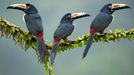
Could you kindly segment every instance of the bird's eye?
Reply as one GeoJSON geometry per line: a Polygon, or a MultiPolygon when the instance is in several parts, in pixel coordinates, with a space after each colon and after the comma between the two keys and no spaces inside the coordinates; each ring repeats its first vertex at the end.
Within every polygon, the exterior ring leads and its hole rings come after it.
{"type": "Polygon", "coordinates": [[[27,9],[31,8],[29,7],[31,6],[27,6],[27,9]]]}
{"type": "Polygon", "coordinates": [[[109,5],[108,8],[111,9],[112,7],[112,5],[109,5]]]}
{"type": "Polygon", "coordinates": [[[108,7],[112,13],[114,11],[112,7],[112,5],[109,5],[108,7]]]}
{"type": "Polygon", "coordinates": [[[71,15],[68,15],[67,18],[71,18],[71,15]]]}

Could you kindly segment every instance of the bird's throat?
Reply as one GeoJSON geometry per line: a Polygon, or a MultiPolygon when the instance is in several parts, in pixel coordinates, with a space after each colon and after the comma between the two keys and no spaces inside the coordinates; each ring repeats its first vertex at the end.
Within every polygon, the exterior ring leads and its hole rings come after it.
{"type": "Polygon", "coordinates": [[[53,44],[59,44],[60,42],[60,40],[56,40],[56,38],[53,42],[53,44]]]}

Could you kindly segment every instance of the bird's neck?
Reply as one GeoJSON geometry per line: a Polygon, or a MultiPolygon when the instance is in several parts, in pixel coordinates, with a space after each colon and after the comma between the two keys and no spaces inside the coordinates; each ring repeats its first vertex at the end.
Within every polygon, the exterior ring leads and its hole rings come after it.
{"type": "Polygon", "coordinates": [[[28,12],[28,13],[25,14],[29,15],[37,14],[39,13],[28,12]]]}
{"type": "Polygon", "coordinates": [[[37,14],[39,12],[37,10],[33,9],[29,9],[25,11],[25,14],[37,14]]]}
{"type": "Polygon", "coordinates": [[[71,21],[67,19],[63,19],[59,22],[62,24],[73,24],[73,21],[71,21]]]}
{"type": "Polygon", "coordinates": [[[114,14],[112,13],[114,12],[109,9],[103,9],[99,12],[111,15],[114,14]]]}
{"type": "Polygon", "coordinates": [[[39,13],[37,13],[25,13],[25,15],[35,15],[39,13]]]}
{"type": "Polygon", "coordinates": [[[102,13],[109,15],[113,15],[112,14],[111,12],[107,12],[103,11],[104,12],[99,12],[102,13]]]}

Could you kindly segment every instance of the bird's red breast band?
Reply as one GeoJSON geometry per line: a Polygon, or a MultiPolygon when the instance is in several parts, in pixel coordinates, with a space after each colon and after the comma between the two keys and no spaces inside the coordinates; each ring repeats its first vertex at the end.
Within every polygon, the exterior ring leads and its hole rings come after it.
{"type": "Polygon", "coordinates": [[[59,44],[60,42],[60,40],[56,40],[56,38],[53,42],[53,44],[59,44]]]}
{"type": "Polygon", "coordinates": [[[94,34],[95,32],[96,31],[92,28],[90,28],[89,32],[90,34],[94,34]]]}
{"type": "Polygon", "coordinates": [[[43,38],[43,32],[41,32],[38,36],[38,37],[41,41],[43,38]]]}

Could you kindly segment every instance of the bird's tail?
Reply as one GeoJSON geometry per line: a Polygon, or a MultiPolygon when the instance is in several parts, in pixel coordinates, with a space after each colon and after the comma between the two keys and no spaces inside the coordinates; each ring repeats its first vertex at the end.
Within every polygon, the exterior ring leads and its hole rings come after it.
{"type": "Polygon", "coordinates": [[[54,60],[56,56],[57,52],[57,48],[59,47],[59,44],[54,44],[52,49],[51,52],[50,57],[51,65],[55,64],[54,63],[54,60]]]}
{"type": "Polygon", "coordinates": [[[41,40],[40,38],[36,38],[37,42],[37,48],[36,52],[38,56],[39,60],[39,62],[44,63],[47,49],[46,48],[45,43],[43,37],[41,40]]]}
{"type": "Polygon", "coordinates": [[[89,36],[88,41],[85,49],[83,53],[83,58],[82,56],[83,60],[86,56],[88,52],[90,47],[91,47],[94,37],[95,34],[94,29],[91,28],[90,31],[90,38],[89,36]]]}

